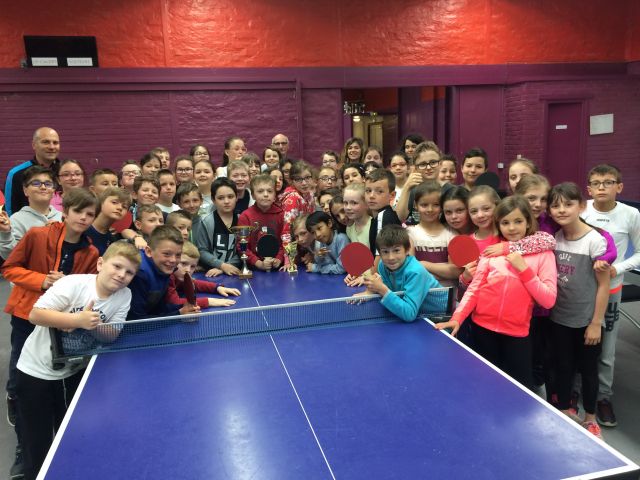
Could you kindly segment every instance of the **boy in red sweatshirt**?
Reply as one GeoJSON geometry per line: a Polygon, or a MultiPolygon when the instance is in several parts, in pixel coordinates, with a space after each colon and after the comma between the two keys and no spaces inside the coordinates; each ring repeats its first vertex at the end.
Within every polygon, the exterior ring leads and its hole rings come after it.
{"type": "MultiPolygon", "coordinates": [[[[166,297],[167,303],[181,305],[187,303],[187,299],[180,295],[184,295],[184,277],[187,272],[191,277],[199,263],[200,253],[197,247],[189,241],[184,241],[181,257],[176,270],[170,277],[166,297]]],[[[198,280],[193,279],[196,292],[211,293],[217,293],[223,297],[234,296],[238,296],[241,294],[239,290],[234,288],[228,288],[214,282],[198,280]]],[[[196,303],[202,309],[219,306],[231,306],[235,304],[235,300],[227,298],[217,298],[199,297],[196,303]]]]}
{"type": "Polygon", "coordinates": [[[261,237],[267,234],[273,235],[280,241],[284,226],[284,211],[274,203],[276,198],[275,179],[268,175],[262,174],[256,176],[251,180],[250,187],[254,204],[239,215],[238,225],[257,226],[250,235],[247,248],[248,264],[251,268],[268,271],[277,269],[284,263],[284,250],[281,243],[278,251],[275,257],[260,257],[257,252],[257,244],[261,237]]]}

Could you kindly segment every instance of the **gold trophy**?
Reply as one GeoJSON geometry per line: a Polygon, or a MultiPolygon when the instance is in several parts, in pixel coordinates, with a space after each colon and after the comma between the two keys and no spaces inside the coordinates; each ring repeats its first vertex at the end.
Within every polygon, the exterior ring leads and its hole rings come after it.
{"type": "Polygon", "coordinates": [[[286,271],[291,275],[296,275],[298,272],[297,266],[295,260],[297,253],[297,241],[291,241],[291,235],[286,234],[282,236],[283,247],[288,258],[289,262],[288,266],[286,267],[286,271]]]}
{"type": "Polygon", "coordinates": [[[239,238],[239,242],[241,253],[242,269],[239,275],[239,279],[249,279],[253,276],[252,272],[248,269],[247,265],[247,261],[248,257],[246,253],[248,246],[248,238],[251,233],[257,226],[235,226],[230,228],[239,238]]]}

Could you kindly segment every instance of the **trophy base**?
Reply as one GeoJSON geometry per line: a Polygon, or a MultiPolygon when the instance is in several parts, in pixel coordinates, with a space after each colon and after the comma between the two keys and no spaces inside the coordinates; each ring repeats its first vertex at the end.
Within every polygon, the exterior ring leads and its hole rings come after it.
{"type": "Polygon", "coordinates": [[[298,274],[298,270],[289,270],[287,271],[289,275],[293,276],[298,274]]]}
{"type": "Polygon", "coordinates": [[[246,272],[242,272],[237,276],[241,279],[251,279],[253,276],[252,272],[250,271],[246,272]]]}

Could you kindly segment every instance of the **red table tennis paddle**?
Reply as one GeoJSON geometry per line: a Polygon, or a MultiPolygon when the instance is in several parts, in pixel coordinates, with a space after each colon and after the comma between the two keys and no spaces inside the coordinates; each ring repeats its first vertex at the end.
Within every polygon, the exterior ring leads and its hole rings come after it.
{"type": "Polygon", "coordinates": [[[194,306],[198,305],[197,304],[196,299],[196,292],[195,285],[189,273],[185,273],[184,277],[183,286],[186,299],[188,303],[194,306]]]}
{"type": "Polygon", "coordinates": [[[127,210],[121,219],[116,221],[112,224],[112,228],[118,233],[120,233],[131,226],[133,217],[131,212],[127,210]]]}
{"type": "Polygon", "coordinates": [[[354,242],[347,245],[340,254],[340,258],[347,273],[353,277],[357,277],[364,274],[370,270],[374,263],[374,257],[369,248],[365,245],[359,242],[354,242]]]}
{"type": "Polygon", "coordinates": [[[456,266],[462,267],[476,260],[480,257],[480,251],[475,241],[470,236],[462,235],[458,235],[451,240],[448,245],[448,252],[451,259],[456,266]]]}

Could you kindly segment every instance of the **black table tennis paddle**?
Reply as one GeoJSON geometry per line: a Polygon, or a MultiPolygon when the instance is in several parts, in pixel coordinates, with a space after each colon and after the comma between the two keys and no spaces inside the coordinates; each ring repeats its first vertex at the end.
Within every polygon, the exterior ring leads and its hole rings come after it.
{"type": "Polygon", "coordinates": [[[257,243],[257,255],[262,258],[275,258],[280,248],[280,243],[277,237],[271,234],[263,234],[257,243]]]}

